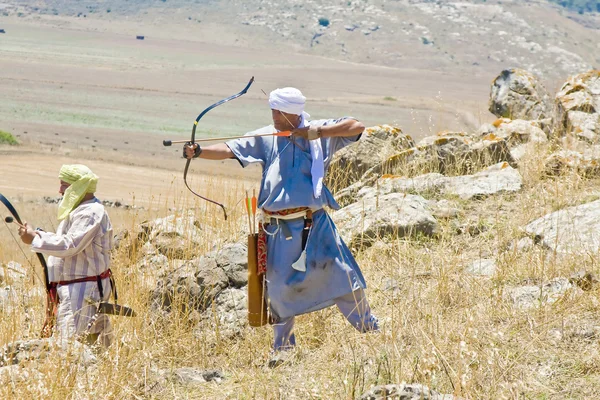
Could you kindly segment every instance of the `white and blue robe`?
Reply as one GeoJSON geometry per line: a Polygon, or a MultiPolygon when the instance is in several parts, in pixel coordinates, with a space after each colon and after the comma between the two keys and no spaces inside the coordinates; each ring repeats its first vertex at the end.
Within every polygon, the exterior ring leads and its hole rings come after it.
{"type": "MultiPolygon", "coordinates": [[[[313,213],[313,223],[306,246],[306,272],[292,268],[292,264],[299,259],[302,252],[302,231],[305,223],[300,219],[286,222],[292,233],[292,239],[287,241],[282,230],[275,225],[267,225],[267,289],[271,310],[276,320],[283,321],[295,316],[325,308],[334,304],[336,299],[360,289],[366,289],[365,280],[352,254],[340,236],[331,218],[323,208],[328,207],[335,210],[340,208],[330,191],[324,186],[320,196],[315,199],[311,172],[312,158],[308,141],[300,137],[291,138],[270,136],[235,139],[226,143],[243,167],[253,163],[260,163],[264,169],[257,203],[259,208],[272,212],[299,207],[306,207],[317,211],[313,213]]],[[[335,152],[359,139],[359,134],[355,136],[320,138],[323,152],[325,173],[335,152]]],[[[271,125],[248,133],[247,136],[276,132],[275,128],[271,125]]],[[[310,121],[311,126],[336,124],[345,119],[310,121]]]]}

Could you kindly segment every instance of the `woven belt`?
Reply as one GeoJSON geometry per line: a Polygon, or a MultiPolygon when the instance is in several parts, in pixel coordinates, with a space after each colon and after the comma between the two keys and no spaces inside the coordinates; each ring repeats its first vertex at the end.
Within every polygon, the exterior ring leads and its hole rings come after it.
{"type": "Polygon", "coordinates": [[[312,223],[312,219],[313,211],[308,208],[304,207],[302,208],[288,209],[275,212],[263,211],[262,221],[259,222],[258,239],[257,252],[258,250],[258,274],[266,273],[267,257],[266,235],[273,236],[281,229],[286,239],[291,241],[292,235],[286,221],[304,219],[304,228],[302,234],[302,249],[304,250],[312,223]],[[277,225],[278,228],[272,233],[268,233],[265,229],[265,225],[277,225]]]}

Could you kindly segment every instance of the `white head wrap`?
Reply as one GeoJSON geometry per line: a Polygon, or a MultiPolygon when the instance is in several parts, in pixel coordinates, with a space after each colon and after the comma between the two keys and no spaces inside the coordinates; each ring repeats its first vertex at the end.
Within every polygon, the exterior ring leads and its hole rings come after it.
{"type": "MultiPolygon", "coordinates": [[[[301,115],[302,117],[298,128],[309,126],[308,119],[311,115],[304,111],[306,99],[298,89],[290,87],[278,89],[271,92],[269,98],[269,102],[270,108],[294,115],[301,115]]],[[[324,171],[323,153],[321,139],[309,140],[312,159],[311,171],[313,186],[313,191],[315,198],[320,197],[322,191],[324,171]]]]}
{"type": "Polygon", "coordinates": [[[269,98],[269,102],[271,109],[274,109],[288,113],[298,115],[303,115],[306,99],[298,89],[290,87],[278,89],[271,92],[269,98]]]}

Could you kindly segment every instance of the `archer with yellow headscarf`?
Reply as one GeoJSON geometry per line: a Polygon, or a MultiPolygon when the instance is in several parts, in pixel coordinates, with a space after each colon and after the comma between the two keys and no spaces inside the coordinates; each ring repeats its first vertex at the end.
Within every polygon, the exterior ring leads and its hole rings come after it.
{"type": "Polygon", "coordinates": [[[108,300],[113,289],[110,266],[110,251],[113,246],[113,229],[109,218],[103,205],[95,196],[98,177],[85,165],[63,165],[59,173],[60,186],[59,193],[63,195],[58,211],[59,226],[56,233],[34,230],[27,224],[19,229],[19,234],[24,243],[31,244],[31,251],[48,255],[48,277],[59,301],[56,322],[56,329],[62,339],[76,338],[87,343],[97,342],[107,347],[112,341],[113,337],[110,321],[105,314],[97,314],[97,305],[102,301],[108,300]]]}

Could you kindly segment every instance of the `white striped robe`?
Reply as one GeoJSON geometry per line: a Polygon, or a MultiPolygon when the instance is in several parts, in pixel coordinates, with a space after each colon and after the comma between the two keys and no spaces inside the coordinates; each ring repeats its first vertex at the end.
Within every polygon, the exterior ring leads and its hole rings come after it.
{"type": "MultiPolygon", "coordinates": [[[[48,272],[50,282],[66,281],[100,275],[110,267],[110,251],[113,246],[113,232],[111,222],[102,204],[95,198],[82,203],[72,211],[68,217],[59,224],[56,233],[42,232],[32,241],[31,250],[47,255],[48,272]]],[[[99,334],[104,345],[108,345],[112,338],[110,321],[106,315],[102,314],[88,331],[88,326],[97,309],[96,305],[100,300],[108,300],[111,292],[110,278],[102,279],[103,299],[100,298],[97,281],[76,283],[65,285],[58,285],[57,290],[60,301],[56,326],[63,339],[78,337],[83,334],[99,334]]]]}

